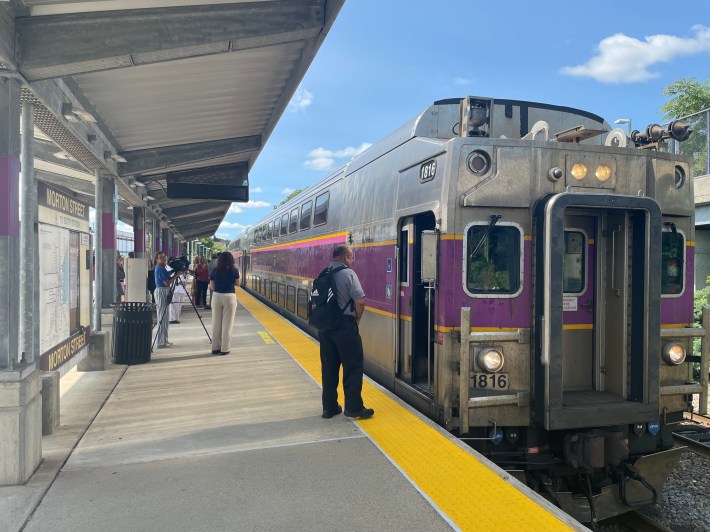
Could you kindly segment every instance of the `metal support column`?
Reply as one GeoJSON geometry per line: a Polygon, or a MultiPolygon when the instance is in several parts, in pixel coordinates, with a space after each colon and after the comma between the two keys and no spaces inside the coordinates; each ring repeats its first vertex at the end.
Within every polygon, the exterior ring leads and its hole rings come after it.
{"type": "MultiPolygon", "coordinates": [[[[0,486],[25,484],[40,463],[42,456],[42,416],[41,375],[33,363],[23,364],[20,358],[19,342],[20,294],[19,270],[25,267],[20,261],[19,187],[21,142],[20,124],[21,86],[17,79],[0,77],[0,295],[0,384],[0,486]]],[[[35,354],[30,352],[28,358],[35,354]]]]}
{"type": "Polygon", "coordinates": [[[117,301],[116,296],[117,277],[116,256],[117,249],[116,236],[116,213],[115,209],[116,199],[116,186],[114,178],[110,176],[103,176],[102,196],[96,198],[96,202],[101,203],[102,215],[102,230],[99,240],[103,254],[100,262],[103,278],[101,286],[102,296],[102,309],[108,309],[112,303],[117,301]]]}
{"type": "Polygon", "coordinates": [[[12,369],[19,366],[18,326],[19,288],[18,280],[20,241],[18,193],[20,166],[20,84],[16,79],[0,78],[0,259],[0,330],[0,369],[12,369]]]}
{"type": "Polygon", "coordinates": [[[153,232],[154,244],[153,255],[157,254],[158,252],[163,251],[162,244],[162,233],[161,224],[159,220],[153,220],[153,232]]]}
{"type": "Polygon", "coordinates": [[[94,244],[94,288],[93,292],[94,296],[93,331],[101,331],[101,311],[103,303],[102,298],[103,290],[101,289],[103,282],[103,267],[102,269],[103,249],[101,243],[103,231],[103,205],[100,200],[103,196],[104,182],[99,169],[94,172],[95,182],[95,221],[94,244]]]}
{"type": "Polygon", "coordinates": [[[19,348],[22,355],[22,363],[34,363],[40,355],[39,332],[40,328],[39,303],[39,264],[37,218],[37,184],[34,173],[34,104],[25,102],[22,107],[21,160],[20,193],[21,216],[20,233],[20,285],[19,328],[20,344],[19,348]]]}
{"type": "Polygon", "coordinates": [[[145,241],[145,213],[143,207],[133,207],[133,214],[134,249],[135,258],[146,258],[145,241]]]}
{"type": "Polygon", "coordinates": [[[162,228],[161,233],[162,250],[166,255],[170,255],[170,231],[166,228],[162,228]]]}

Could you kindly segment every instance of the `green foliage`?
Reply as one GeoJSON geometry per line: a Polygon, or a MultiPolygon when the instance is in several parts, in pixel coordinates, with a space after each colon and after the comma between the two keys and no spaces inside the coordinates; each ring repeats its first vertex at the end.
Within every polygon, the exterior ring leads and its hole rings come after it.
{"type": "Polygon", "coordinates": [[[665,114],[666,120],[671,120],[689,115],[710,108],[710,78],[704,82],[699,82],[693,77],[689,78],[682,78],[672,84],[665,87],[663,91],[663,96],[671,96],[671,99],[660,108],[665,114]]]}
{"type": "Polygon", "coordinates": [[[297,189],[292,192],[283,200],[278,204],[274,206],[274,210],[275,210],[280,206],[291,200],[291,199],[295,197],[303,191],[305,189],[297,189]]]}
{"type": "MultiPolygon", "coordinates": [[[[687,117],[710,108],[710,78],[704,82],[700,82],[692,78],[683,78],[664,88],[663,95],[672,98],[661,107],[661,111],[665,113],[665,119],[670,120],[687,117]]],[[[694,162],[694,174],[698,176],[707,174],[707,143],[708,127],[706,113],[701,114],[687,119],[686,120],[694,131],[688,140],[680,144],[680,150],[683,155],[693,156],[694,162]]]]}
{"type": "MultiPolygon", "coordinates": [[[[702,327],[702,311],[704,306],[708,305],[708,296],[710,296],[710,276],[706,280],[706,286],[702,289],[694,291],[694,323],[696,327],[702,327]]],[[[697,355],[701,355],[701,338],[693,338],[693,354],[697,355]]],[[[699,379],[700,367],[699,363],[694,363],[694,376],[699,379]]]]}

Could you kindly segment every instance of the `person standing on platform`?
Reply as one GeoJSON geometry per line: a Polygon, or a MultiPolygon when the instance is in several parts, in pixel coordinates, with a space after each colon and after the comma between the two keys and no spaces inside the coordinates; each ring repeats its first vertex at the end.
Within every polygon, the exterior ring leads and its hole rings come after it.
{"type": "Polygon", "coordinates": [[[232,331],[237,304],[236,288],[239,278],[239,272],[235,265],[234,258],[230,252],[223,252],[218,255],[217,264],[210,278],[210,287],[213,292],[214,299],[212,303],[212,354],[226,355],[230,353],[232,331]]]}
{"type": "Polygon", "coordinates": [[[179,324],[180,317],[183,304],[186,297],[188,295],[185,283],[185,277],[182,273],[179,277],[178,285],[175,288],[169,308],[169,324],[179,324]]]}
{"type": "Polygon", "coordinates": [[[155,304],[155,298],[154,294],[156,286],[155,281],[155,265],[154,261],[150,261],[147,280],[147,289],[150,293],[152,303],[155,304]]]}
{"type": "Polygon", "coordinates": [[[196,294],[196,300],[195,305],[205,307],[207,306],[206,297],[210,279],[209,275],[209,271],[206,263],[206,259],[201,258],[195,270],[196,281],[197,285],[196,294]]]}
{"type": "Polygon", "coordinates": [[[125,293],[125,273],[123,260],[120,251],[117,251],[116,258],[116,272],[117,276],[116,281],[116,286],[117,302],[123,302],[125,293]]]}
{"type": "MultiPolygon", "coordinates": [[[[212,256],[212,260],[207,264],[208,268],[209,278],[211,279],[212,278],[212,274],[217,264],[217,254],[213,254],[212,256]]],[[[212,299],[213,297],[213,293],[214,293],[211,287],[210,287],[209,291],[210,295],[209,303],[206,307],[207,309],[211,308],[212,299]]]]}
{"type": "Polygon", "coordinates": [[[343,412],[342,407],[338,403],[338,388],[340,365],[343,367],[344,413],[347,417],[366,419],[374,416],[374,409],[364,407],[361,393],[363,380],[364,360],[362,342],[359,332],[359,323],[365,307],[365,294],[357,275],[351,268],[355,259],[352,247],[345,245],[338,245],[333,252],[330,269],[343,265],[347,266],[332,275],[332,286],[337,298],[339,308],[344,310],[337,328],[319,331],[320,347],[320,355],[322,367],[322,388],[323,418],[331,418],[343,412]]]}
{"type": "Polygon", "coordinates": [[[177,281],[178,277],[182,272],[178,271],[168,272],[166,267],[168,259],[167,255],[162,252],[158,252],[155,257],[156,264],[154,273],[156,288],[154,293],[157,306],[158,331],[157,332],[157,348],[161,348],[174,347],[168,340],[169,314],[168,309],[170,302],[170,286],[177,281]]]}

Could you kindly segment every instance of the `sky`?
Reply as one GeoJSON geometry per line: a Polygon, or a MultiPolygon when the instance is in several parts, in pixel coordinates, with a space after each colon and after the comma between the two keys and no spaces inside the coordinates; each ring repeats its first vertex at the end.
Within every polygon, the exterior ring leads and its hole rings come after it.
{"type": "Polygon", "coordinates": [[[250,201],[246,204],[233,204],[216,234],[229,240],[271,212],[292,190],[312,185],[370,145],[382,139],[437,100],[470,95],[525,100],[578,108],[600,115],[610,123],[618,119],[631,119],[635,130],[652,123],[663,123],[664,87],[682,78],[694,77],[701,82],[710,78],[710,11],[707,0],[624,2],[601,0],[589,2],[509,0],[503,1],[459,0],[347,0],[288,107],[250,171],[250,201]]]}

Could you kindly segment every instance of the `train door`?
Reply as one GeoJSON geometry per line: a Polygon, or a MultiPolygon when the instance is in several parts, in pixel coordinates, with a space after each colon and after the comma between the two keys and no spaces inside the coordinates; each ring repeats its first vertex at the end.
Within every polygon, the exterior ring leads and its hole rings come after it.
{"type": "Polygon", "coordinates": [[[247,286],[247,275],[251,269],[250,259],[250,255],[245,252],[242,256],[242,265],[241,277],[240,281],[242,286],[245,287],[247,286]]]}
{"type": "Polygon", "coordinates": [[[596,246],[596,231],[598,217],[591,213],[581,213],[575,214],[565,214],[565,220],[563,250],[563,353],[562,358],[563,392],[591,390],[594,388],[594,363],[596,359],[595,349],[597,345],[595,340],[596,246]]]}
{"type": "Polygon", "coordinates": [[[422,232],[435,230],[434,214],[430,212],[402,219],[399,226],[398,245],[398,306],[397,319],[398,335],[397,376],[423,393],[431,395],[434,376],[434,292],[430,284],[422,280],[422,232]]]}
{"type": "Polygon", "coordinates": [[[546,198],[538,207],[537,247],[536,322],[540,332],[536,346],[539,356],[536,362],[536,408],[547,429],[566,429],[584,426],[622,424],[654,419],[658,411],[658,337],[660,330],[660,212],[654,200],[640,197],[615,197],[613,202],[603,195],[566,193],[546,198]]]}

